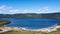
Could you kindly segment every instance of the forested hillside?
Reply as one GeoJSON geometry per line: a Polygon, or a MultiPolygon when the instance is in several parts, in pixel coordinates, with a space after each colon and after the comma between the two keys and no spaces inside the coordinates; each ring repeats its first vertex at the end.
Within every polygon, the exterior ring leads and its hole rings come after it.
{"type": "Polygon", "coordinates": [[[54,13],[42,14],[30,13],[27,13],[23,14],[0,14],[0,18],[60,18],[60,13],[54,13]]]}

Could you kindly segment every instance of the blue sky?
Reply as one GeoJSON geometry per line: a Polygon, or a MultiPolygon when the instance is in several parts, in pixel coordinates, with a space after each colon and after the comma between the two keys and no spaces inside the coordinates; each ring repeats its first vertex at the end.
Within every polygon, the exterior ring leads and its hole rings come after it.
{"type": "Polygon", "coordinates": [[[60,0],[0,0],[0,14],[3,14],[1,13],[5,14],[9,14],[22,13],[39,13],[37,14],[42,13],[51,13],[60,12],[60,0]]]}

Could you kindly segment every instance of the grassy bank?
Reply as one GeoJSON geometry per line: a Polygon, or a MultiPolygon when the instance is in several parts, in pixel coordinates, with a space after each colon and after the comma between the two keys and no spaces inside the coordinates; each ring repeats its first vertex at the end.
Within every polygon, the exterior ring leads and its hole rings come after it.
{"type": "Polygon", "coordinates": [[[38,32],[34,31],[36,32],[30,31],[7,31],[9,32],[1,33],[2,34],[60,34],[60,31],[50,32],[49,33],[43,32],[38,31],[40,32],[38,32]]]}
{"type": "Polygon", "coordinates": [[[0,33],[3,34],[46,34],[42,32],[37,32],[27,31],[8,31],[10,32],[0,33]]]}

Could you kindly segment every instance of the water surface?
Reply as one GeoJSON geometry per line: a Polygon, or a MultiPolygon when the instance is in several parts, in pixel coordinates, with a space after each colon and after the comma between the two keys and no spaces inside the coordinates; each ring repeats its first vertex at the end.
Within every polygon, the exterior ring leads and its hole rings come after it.
{"type": "Polygon", "coordinates": [[[54,25],[60,22],[60,19],[52,18],[0,18],[0,20],[10,20],[12,22],[6,26],[12,26],[23,27],[31,29],[36,29],[49,27],[54,25]]]}

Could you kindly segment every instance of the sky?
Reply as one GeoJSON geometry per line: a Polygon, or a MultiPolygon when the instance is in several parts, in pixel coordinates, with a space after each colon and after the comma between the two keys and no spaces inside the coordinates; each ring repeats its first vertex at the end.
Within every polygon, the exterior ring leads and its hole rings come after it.
{"type": "Polygon", "coordinates": [[[24,13],[38,13],[36,14],[45,13],[53,13],[60,12],[60,0],[0,0],[0,14],[11,14],[24,13]]]}

